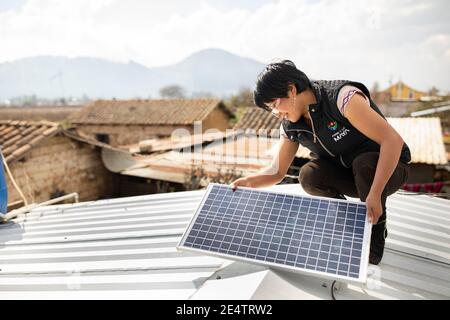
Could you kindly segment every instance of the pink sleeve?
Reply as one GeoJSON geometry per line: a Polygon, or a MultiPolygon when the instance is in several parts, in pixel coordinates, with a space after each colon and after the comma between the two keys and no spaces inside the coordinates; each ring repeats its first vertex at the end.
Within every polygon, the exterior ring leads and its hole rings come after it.
{"type": "Polygon", "coordinates": [[[344,113],[345,109],[353,95],[357,93],[361,94],[365,99],[368,105],[370,105],[369,99],[367,97],[362,91],[354,86],[348,85],[346,85],[340,89],[337,100],[337,105],[340,112],[344,117],[344,113]]]}

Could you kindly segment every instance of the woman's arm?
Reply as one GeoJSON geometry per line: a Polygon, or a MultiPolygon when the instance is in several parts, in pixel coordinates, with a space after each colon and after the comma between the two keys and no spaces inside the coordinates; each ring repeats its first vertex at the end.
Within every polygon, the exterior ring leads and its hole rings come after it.
{"type": "Polygon", "coordinates": [[[290,141],[290,140],[284,138],[280,138],[279,149],[270,166],[263,169],[256,174],[235,180],[231,185],[234,190],[239,186],[252,187],[256,188],[270,186],[279,183],[285,176],[290,166],[299,147],[299,143],[290,141]]]}
{"type": "Polygon", "coordinates": [[[344,115],[350,122],[353,126],[366,136],[380,145],[380,153],[374,178],[370,191],[366,199],[366,203],[369,216],[373,224],[377,222],[382,213],[381,199],[381,195],[387,183],[394,171],[398,163],[404,141],[394,128],[375,111],[370,107],[361,95],[357,94],[352,97],[345,110],[344,115]]]}

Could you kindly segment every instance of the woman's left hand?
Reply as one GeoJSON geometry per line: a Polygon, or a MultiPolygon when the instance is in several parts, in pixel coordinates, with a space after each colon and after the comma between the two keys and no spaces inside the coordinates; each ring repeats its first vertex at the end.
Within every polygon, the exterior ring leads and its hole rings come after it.
{"type": "Polygon", "coordinates": [[[371,192],[370,191],[365,201],[366,203],[367,213],[369,217],[369,220],[372,224],[376,224],[382,214],[382,212],[381,195],[377,195],[371,192]]]}

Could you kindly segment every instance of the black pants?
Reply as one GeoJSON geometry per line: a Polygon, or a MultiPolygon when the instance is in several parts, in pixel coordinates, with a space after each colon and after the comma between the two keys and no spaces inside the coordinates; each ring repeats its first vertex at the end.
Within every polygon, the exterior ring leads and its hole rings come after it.
{"type": "MultiPolygon", "coordinates": [[[[360,155],[354,159],[351,169],[347,169],[327,159],[318,159],[312,160],[304,165],[300,170],[299,179],[303,189],[308,193],[312,195],[335,198],[345,195],[358,198],[364,202],[370,190],[374,178],[379,156],[379,152],[368,152],[360,155]]],[[[386,216],[386,200],[388,196],[396,192],[407,180],[409,173],[409,165],[399,161],[395,170],[386,185],[381,196],[381,200],[383,212],[376,225],[372,226],[371,249],[371,263],[377,264],[382,257],[384,246],[384,239],[387,235],[387,231],[385,226],[386,216]]]]}

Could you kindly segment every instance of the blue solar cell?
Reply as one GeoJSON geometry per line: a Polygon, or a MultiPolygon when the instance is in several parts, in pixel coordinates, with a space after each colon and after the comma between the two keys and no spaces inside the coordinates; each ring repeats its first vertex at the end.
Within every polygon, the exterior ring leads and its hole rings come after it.
{"type": "Polygon", "coordinates": [[[361,274],[361,269],[364,265],[363,261],[363,239],[367,248],[367,238],[365,205],[346,201],[325,199],[315,197],[287,195],[244,188],[240,188],[233,193],[229,186],[211,184],[202,203],[181,240],[179,247],[200,249],[205,252],[210,251],[224,255],[228,258],[249,258],[257,262],[268,262],[278,266],[301,268],[305,271],[313,271],[328,275],[341,276],[351,280],[365,279],[361,274]]]}

